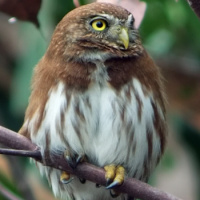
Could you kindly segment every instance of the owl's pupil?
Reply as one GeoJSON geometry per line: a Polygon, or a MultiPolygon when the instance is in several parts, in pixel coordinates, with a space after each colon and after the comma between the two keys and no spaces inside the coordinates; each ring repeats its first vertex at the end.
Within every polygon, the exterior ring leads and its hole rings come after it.
{"type": "Polygon", "coordinates": [[[101,21],[97,21],[99,22],[96,22],[96,25],[98,28],[102,28],[103,24],[101,21]]]}

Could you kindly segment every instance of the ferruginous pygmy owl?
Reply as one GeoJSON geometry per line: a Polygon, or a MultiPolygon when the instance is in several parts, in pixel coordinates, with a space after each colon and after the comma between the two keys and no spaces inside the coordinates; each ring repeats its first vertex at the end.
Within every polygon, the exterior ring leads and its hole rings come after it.
{"type": "Polygon", "coordinates": [[[108,184],[107,189],[104,187],[96,188],[94,183],[87,181],[83,185],[78,177],[70,178],[68,174],[52,168],[39,165],[40,170],[46,174],[52,186],[54,194],[65,199],[86,200],[109,200],[114,196],[118,199],[134,199],[124,194],[116,194],[111,188],[123,183],[124,176],[133,177],[146,182],[152,171],[158,163],[164,150],[167,130],[166,125],[165,108],[160,74],[158,69],[143,47],[138,32],[134,27],[134,17],[127,10],[115,5],[103,3],[92,3],[75,9],[67,14],[57,26],[47,51],[35,69],[32,84],[32,91],[24,122],[20,132],[40,147],[43,154],[51,152],[55,154],[64,154],[70,165],[74,166],[84,158],[90,163],[100,167],[104,167],[108,184]]]}

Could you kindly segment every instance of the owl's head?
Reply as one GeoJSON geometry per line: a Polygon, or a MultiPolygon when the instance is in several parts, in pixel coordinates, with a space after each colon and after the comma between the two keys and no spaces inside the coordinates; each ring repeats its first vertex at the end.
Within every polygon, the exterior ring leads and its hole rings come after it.
{"type": "Polygon", "coordinates": [[[52,45],[58,48],[62,48],[63,53],[62,54],[69,58],[73,58],[85,60],[89,61],[94,59],[99,60],[99,59],[104,60],[111,57],[118,56],[124,57],[125,56],[135,55],[139,54],[142,50],[141,42],[137,31],[134,27],[134,19],[133,15],[126,10],[121,7],[112,4],[104,3],[92,3],[75,9],[67,14],[61,21],[58,25],[54,33],[50,47],[50,50],[52,45]]]}

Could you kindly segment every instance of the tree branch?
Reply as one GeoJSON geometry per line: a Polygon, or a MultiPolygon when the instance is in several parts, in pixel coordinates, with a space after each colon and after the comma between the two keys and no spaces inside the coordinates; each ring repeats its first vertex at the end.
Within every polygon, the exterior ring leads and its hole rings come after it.
{"type": "MultiPolygon", "coordinates": [[[[69,173],[101,185],[105,186],[106,184],[105,175],[105,171],[101,168],[95,166],[91,164],[84,162],[79,164],[76,169],[72,169],[65,160],[64,156],[52,154],[48,157],[43,158],[39,149],[36,145],[26,138],[10,130],[0,126],[0,143],[7,147],[12,149],[0,149],[0,154],[14,155],[21,156],[31,157],[42,163],[43,165],[48,166],[65,171],[69,173]]],[[[117,192],[126,193],[137,198],[145,200],[160,200],[158,199],[167,200],[182,200],[172,195],[162,191],[136,179],[132,178],[128,178],[124,181],[123,185],[116,188],[117,192]]]]}

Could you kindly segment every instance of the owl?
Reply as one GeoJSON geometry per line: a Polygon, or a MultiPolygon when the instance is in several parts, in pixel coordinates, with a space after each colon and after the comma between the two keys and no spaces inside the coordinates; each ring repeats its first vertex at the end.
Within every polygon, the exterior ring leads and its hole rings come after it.
{"type": "Polygon", "coordinates": [[[96,188],[94,183],[88,181],[84,183],[77,177],[71,177],[65,172],[38,164],[41,172],[46,174],[55,195],[67,200],[111,200],[114,196],[117,200],[128,199],[135,199],[125,194],[117,194],[114,189],[116,185],[121,185],[126,177],[133,177],[146,183],[152,171],[158,163],[163,153],[166,141],[167,130],[165,108],[165,99],[163,95],[162,79],[158,69],[142,45],[138,31],[134,27],[134,16],[122,7],[105,3],[92,3],[75,9],[67,14],[56,27],[49,46],[45,54],[35,68],[32,84],[32,89],[28,107],[26,111],[24,123],[19,132],[40,147],[43,157],[52,154],[65,155],[66,160],[73,168],[84,159],[88,162],[105,169],[106,173],[107,187],[96,188]]]}

